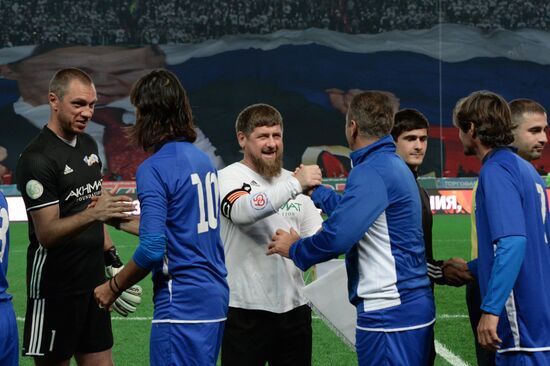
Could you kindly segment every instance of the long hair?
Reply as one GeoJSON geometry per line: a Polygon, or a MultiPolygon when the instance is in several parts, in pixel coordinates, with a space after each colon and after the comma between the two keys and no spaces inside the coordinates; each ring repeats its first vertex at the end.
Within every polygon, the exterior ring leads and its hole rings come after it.
{"type": "Polygon", "coordinates": [[[136,124],[130,128],[128,134],[131,141],[146,150],[162,142],[183,138],[189,142],[194,142],[196,137],[190,104],[185,90],[176,76],[169,71],[162,69],[152,71],[135,82],[130,94],[131,103],[136,107],[136,124]]]}
{"type": "Polygon", "coordinates": [[[455,108],[454,119],[453,123],[464,132],[468,132],[471,122],[474,126],[476,135],[484,146],[491,148],[508,145],[514,141],[512,131],[513,127],[510,109],[507,102],[498,94],[488,91],[477,91],[472,93],[467,97],[460,100],[455,108]]]}

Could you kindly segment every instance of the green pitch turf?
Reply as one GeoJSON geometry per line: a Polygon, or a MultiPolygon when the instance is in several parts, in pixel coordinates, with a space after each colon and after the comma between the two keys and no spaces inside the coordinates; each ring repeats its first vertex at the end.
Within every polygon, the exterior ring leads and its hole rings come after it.
{"type": "MultiPolygon", "coordinates": [[[[436,286],[437,321],[436,326],[436,339],[439,344],[436,365],[475,365],[475,353],[464,299],[465,295],[464,288],[456,288],[445,286],[436,286]]],[[[113,328],[115,343],[113,350],[114,360],[117,365],[148,365],[149,353],[149,336],[152,311],[152,288],[150,278],[148,277],[140,283],[144,290],[143,301],[135,314],[125,319],[113,312],[113,328]]],[[[470,228],[469,216],[435,216],[434,221],[434,256],[438,259],[446,259],[450,257],[459,256],[468,260],[470,256],[469,232],[470,228]]],[[[9,292],[14,296],[13,301],[18,321],[21,340],[25,310],[25,276],[27,237],[27,223],[12,223],[10,228],[11,238],[8,279],[10,284],[9,292]]],[[[355,353],[327,328],[319,318],[313,317],[313,366],[350,366],[357,365],[355,353]]],[[[112,237],[123,259],[130,258],[138,241],[136,237],[111,229],[112,237]]],[[[24,357],[20,359],[22,366],[33,364],[30,358],[24,357]]]]}

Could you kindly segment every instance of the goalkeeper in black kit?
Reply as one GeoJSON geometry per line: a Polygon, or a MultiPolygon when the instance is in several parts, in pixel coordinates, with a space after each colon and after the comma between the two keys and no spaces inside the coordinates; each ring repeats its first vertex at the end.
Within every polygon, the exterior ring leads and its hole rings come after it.
{"type": "MultiPolygon", "coordinates": [[[[16,173],[17,184],[25,202],[29,221],[29,245],[27,255],[27,304],[23,342],[23,355],[33,357],[36,365],[68,365],[73,356],[79,365],[113,366],[111,349],[113,344],[110,314],[99,308],[93,296],[93,289],[105,281],[105,275],[113,276],[123,267],[103,224],[129,217],[128,212],[133,211],[132,198],[124,196],[114,196],[102,190],[101,163],[95,141],[83,131],[92,116],[97,97],[93,82],[87,74],[79,69],[70,68],[58,71],[50,81],[48,97],[50,108],[50,117],[46,125],[24,150],[18,162],[16,173]]],[[[114,308],[125,317],[140,302],[141,288],[129,288],[114,308]]]]}

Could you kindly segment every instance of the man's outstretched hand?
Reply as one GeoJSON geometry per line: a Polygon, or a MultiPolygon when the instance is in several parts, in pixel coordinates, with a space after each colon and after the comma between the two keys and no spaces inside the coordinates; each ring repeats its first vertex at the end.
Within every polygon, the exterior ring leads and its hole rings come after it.
{"type": "Polygon", "coordinates": [[[93,215],[95,220],[109,223],[110,220],[115,219],[127,219],[135,208],[132,197],[121,195],[113,195],[109,190],[102,190],[101,195],[93,197],[91,203],[87,206],[93,215]]]}
{"type": "Polygon", "coordinates": [[[289,233],[284,230],[278,229],[272,237],[272,241],[269,243],[268,248],[267,255],[278,254],[287,258],[289,257],[289,250],[293,243],[300,239],[299,234],[295,230],[291,228],[289,233]]]}

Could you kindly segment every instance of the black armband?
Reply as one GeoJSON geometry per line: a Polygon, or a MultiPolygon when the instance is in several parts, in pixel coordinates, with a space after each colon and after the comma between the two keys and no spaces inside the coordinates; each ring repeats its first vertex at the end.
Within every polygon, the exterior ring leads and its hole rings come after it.
{"type": "Polygon", "coordinates": [[[250,194],[251,190],[251,186],[245,182],[242,187],[229,192],[223,199],[221,203],[221,211],[222,215],[231,220],[231,214],[232,206],[237,199],[243,195],[250,194]]]}

